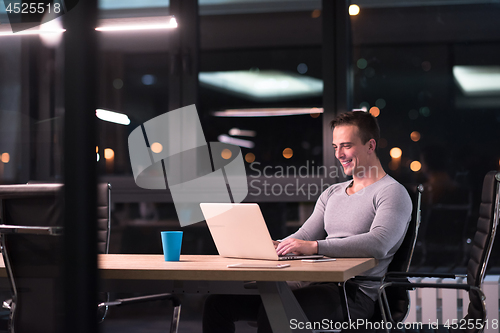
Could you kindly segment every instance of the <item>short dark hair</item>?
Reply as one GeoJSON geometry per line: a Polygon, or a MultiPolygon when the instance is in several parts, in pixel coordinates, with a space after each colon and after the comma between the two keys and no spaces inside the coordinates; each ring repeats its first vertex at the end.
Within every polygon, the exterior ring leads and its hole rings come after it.
{"type": "Polygon", "coordinates": [[[359,135],[361,140],[363,144],[366,144],[370,139],[374,139],[377,144],[380,137],[380,129],[376,118],[372,116],[369,112],[359,111],[348,112],[339,114],[332,120],[330,124],[332,129],[338,126],[347,125],[354,125],[358,127],[359,131],[359,135]]]}

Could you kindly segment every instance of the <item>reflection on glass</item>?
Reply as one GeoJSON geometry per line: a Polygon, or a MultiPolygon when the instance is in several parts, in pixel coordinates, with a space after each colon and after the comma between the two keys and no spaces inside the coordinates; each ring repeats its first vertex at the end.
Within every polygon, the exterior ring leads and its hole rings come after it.
{"type": "Polygon", "coordinates": [[[306,97],[321,96],[323,89],[323,84],[322,80],[307,76],[290,73],[274,70],[253,70],[251,71],[204,72],[199,72],[199,80],[201,85],[211,89],[217,90],[255,101],[266,102],[270,102],[282,100],[289,100],[298,99],[306,97]]]}
{"type": "Polygon", "coordinates": [[[453,75],[463,93],[468,96],[489,95],[496,95],[500,94],[500,66],[453,66],[453,75]]]}

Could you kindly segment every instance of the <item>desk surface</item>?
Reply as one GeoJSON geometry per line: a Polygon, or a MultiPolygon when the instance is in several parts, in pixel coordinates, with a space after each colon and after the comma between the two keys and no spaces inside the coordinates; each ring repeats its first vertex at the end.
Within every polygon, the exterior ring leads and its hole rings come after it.
{"type": "MultiPolygon", "coordinates": [[[[376,260],[372,258],[340,258],[335,261],[315,263],[309,263],[298,260],[293,260],[281,262],[275,261],[226,258],[215,255],[181,255],[180,262],[165,262],[163,255],[123,254],[99,255],[98,262],[101,278],[105,279],[128,280],[194,280],[217,281],[323,281],[341,282],[363,273],[376,265],[376,260]],[[237,263],[263,263],[269,265],[280,263],[288,263],[290,267],[278,269],[236,268],[227,268],[227,265],[237,263]]],[[[0,255],[0,277],[7,277],[2,257],[0,255]]]]}
{"type": "Polygon", "coordinates": [[[293,260],[281,262],[275,261],[226,258],[215,255],[181,255],[180,262],[165,262],[162,255],[137,255],[110,254],[106,255],[99,255],[100,276],[105,279],[130,279],[153,280],[197,280],[220,281],[247,281],[251,280],[260,281],[324,281],[341,282],[366,271],[376,265],[376,260],[372,258],[340,258],[335,261],[315,263],[309,263],[298,260],[293,260]],[[283,263],[290,264],[290,267],[278,269],[236,268],[227,268],[227,265],[237,263],[264,263],[268,265],[283,263]]]}

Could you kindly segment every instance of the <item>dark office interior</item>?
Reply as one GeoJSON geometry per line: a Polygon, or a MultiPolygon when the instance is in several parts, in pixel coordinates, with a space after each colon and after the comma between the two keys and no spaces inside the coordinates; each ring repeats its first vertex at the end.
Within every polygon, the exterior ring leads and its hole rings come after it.
{"type": "MultiPolygon", "coordinates": [[[[166,112],[195,103],[207,142],[218,141],[240,145],[249,181],[249,193],[244,202],[256,202],[260,205],[273,239],[283,238],[298,229],[311,212],[317,197],[329,185],[346,179],[342,174],[330,174],[328,167],[336,165],[329,123],[337,113],[359,108],[377,117],[382,133],[377,153],[386,172],[405,186],[415,201],[417,185],[423,184],[422,222],[410,271],[465,273],[481,200],[482,179],[489,170],[500,170],[500,24],[500,2],[492,0],[358,0],[348,4],[357,5],[360,13],[347,15],[337,0],[203,0],[99,1],[93,25],[108,20],[134,18],[142,22],[174,14],[178,24],[176,29],[109,32],[95,32],[97,44],[82,42],[80,47],[95,45],[95,51],[69,57],[68,46],[80,37],[69,33],[72,18],[79,15],[83,0],[60,21],[67,30],[60,41],[48,41],[38,35],[0,36],[0,185],[34,182],[65,182],[73,169],[71,187],[77,189],[88,179],[112,184],[110,253],[162,254],[160,230],[184,230],[182,254],[218,254],[205,222],[181,228],[169,191],[140,189],[134,182],[127,143],[128,134],[143,123],[166,112]],[[89,99],[99,108],[128,115],[129,125],[112,123],[94,117],[67,117],[68,97],[73,95],[76,103],[86,99],[80,95],[87,91],[96,91],[89,99]],[[80,167],[69,167],[80,160],[89,146],[95,146],[92,162],[80,167]],[[87,123],[93,122],[94,144],[85,137],[87,123]],[[85,71],[95,71],[95,84],[88,85],[85,71]],[[75,87],[68,88],[69,72],[74,73],[75,87]],[[266,84],[263,96],[251,87],[266,84]],[[85,68],[88,57],[95,59],[95,67],[85,68]],[[89,167],[96,170],[79,177],[78,173],[89,167]],[[292,183],[290,193],[282,191],[285,183],[292,183]],[[71,88],[81,92],[67,95],[71,88]],[[305,183],[306,192],[297,189],[305,183]]],[[[169,303],[158,301],[150,304],[111,310],[106,320],[97,327],[102,332],[160,332],[168,323],[169,303]]],[[[184,295],[180,332],[199,332],[204,295],[184,295]]],[[[500,274],[500,245],[495,244],[486,274],[500,274]]],[[[239,332],[256,332],[256,328],[241,322],[239,332]]],[[[7,16],[0,4],[0,24],[7,16]]]]}

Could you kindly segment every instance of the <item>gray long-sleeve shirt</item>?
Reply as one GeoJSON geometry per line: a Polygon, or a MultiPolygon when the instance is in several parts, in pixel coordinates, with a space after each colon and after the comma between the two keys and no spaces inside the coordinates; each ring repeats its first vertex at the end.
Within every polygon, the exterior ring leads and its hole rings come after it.
{"type": "MultiPolygon", "coordinates": [[[[385,274],[394,254],[401,244],[411,217],[412,207],[411,199],[406,189],[389,175],[385,175],[383,178],[352,195],[346,194],[346,189],[349,185],[350,181],[332,185],[322,193],[317,202],[312,214],[298,231],[286,238],[294,238],[311,241],[318,240],[318,253],[331,257],[372,257],[378,259],[378,265],[363,275],[380,276],[385,274]]],[[[362,291],[375,301],[378,296],[378,282],[362,282],[358,285],[362,291]]]]}

